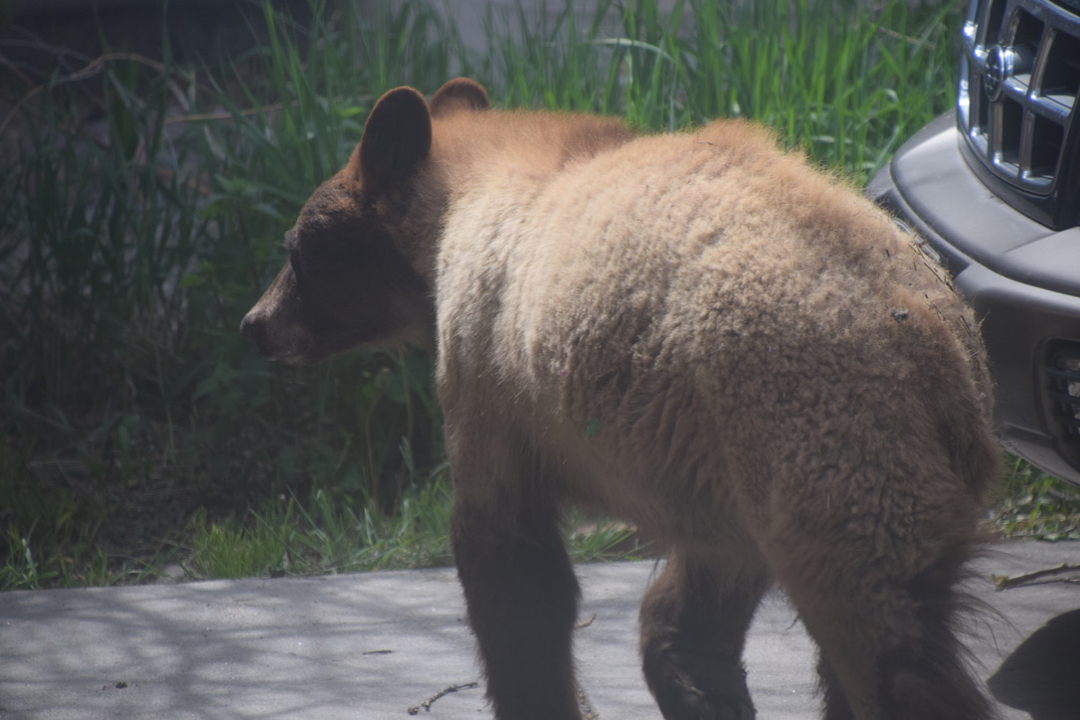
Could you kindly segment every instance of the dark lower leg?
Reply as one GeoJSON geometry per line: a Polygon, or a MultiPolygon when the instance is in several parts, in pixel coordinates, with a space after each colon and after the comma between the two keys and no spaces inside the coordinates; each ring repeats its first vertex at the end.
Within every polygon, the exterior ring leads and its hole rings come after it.
{"type": "Polygon", "coordinates": [[[578,720],[580,716],[575,692],[571,646],[572,631],[577,612],[578,585],[559,533],[555,516],[530,509],[521,511],[515,522],[465,507],[455,506],[453,536],[455,557],[467,603],[470,623],[477,638],[487,678],[487,693],[498,720],[578,720]]]}
{"type": "Polygon", "coordinates": [[[742,656],[746,631],[765,587],[764,575],[753,573],[738,582],[722,585],[705,565],[675,556],[648,591],[641,613],[643,667],[648,684],[665,718],[669,720],[749,720],[754,714],[745,679],[742,656]]]}
{"type": "Polygon", "coordinates": [[[890,720],[985,720],[994,716],[987,698],[973,679],[965,661],[965,652],[955,632],[958,618],[971,611],[970,599],[956,588],[963,574],[961,563],[968,553],[965,548],[958,546],[909,581],[902,591],[916,604],[911,622],[917,629],[910,638],[883,652],[878,656],[876,690],[881,706],[881,717],[890,720]]]}
{"type": "Polygon", "coordinates": [[[956,590],[966,549],[961,546],[908,580],[884,581],[871,589],[859,582],[859,574],[836,575],[829,583],[817,577],[781,578],[809,631],[822,649],[818,669],[824,697],[826,720],[847,720],[869,718],[876,720],[986,720],[993,716],[988,703],[967,669],[954,625],[958,614],[965,611],[964,595],[956,590]]]}

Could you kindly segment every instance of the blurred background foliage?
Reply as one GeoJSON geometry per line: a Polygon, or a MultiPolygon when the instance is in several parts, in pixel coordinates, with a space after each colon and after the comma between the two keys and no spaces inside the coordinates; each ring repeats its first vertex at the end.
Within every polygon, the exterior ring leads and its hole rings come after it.
{"type": "MultiPolygon", "coordinates": [[[[237,324],[285,259],[280,240],[313,188],[345,162],[375,98],[403,83],[429,93],[455,74],[471,75],[485,84],[497,104],[615,113],[643,131],[677,129],[719,116],[746,116],[766,123],[821,164],[863,182],[916,129],[952,104],[960,7],[860,0],[718,3],[707,0],[612,0],[537,8],[476,4],[466,22],[446,4],[312,0],[203,6],[179,2],[143,15],[102,7],[66,29],[18,12],[0,19],[0,419],[0,588],[93,584],[152,579],[178,566],[186,577],[330,570],[446,562],[445,522],[449,496],[429,360],[420,354],[356,353],[310,369],[272,365],[240,340],[237,324]]],[[[582,558],[626,551],[630,528],[582,521],[569,534],[582,540],[582,558]]]]}

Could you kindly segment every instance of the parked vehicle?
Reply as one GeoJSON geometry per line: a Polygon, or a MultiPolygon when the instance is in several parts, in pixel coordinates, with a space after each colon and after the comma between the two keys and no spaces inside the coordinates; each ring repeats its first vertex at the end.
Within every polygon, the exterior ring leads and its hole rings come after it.
{"type": "Polygon", "coordinates": [[[980,317],[997,387],[996,422],[1005,447],[1049,473],[1080,486],[1080,108],[1080,0],[971,0],[963,27],[963,47],[956,108],[915,134],[868,186],[867,192],[925,239],[925,249],[947,268],[980,317]]]}

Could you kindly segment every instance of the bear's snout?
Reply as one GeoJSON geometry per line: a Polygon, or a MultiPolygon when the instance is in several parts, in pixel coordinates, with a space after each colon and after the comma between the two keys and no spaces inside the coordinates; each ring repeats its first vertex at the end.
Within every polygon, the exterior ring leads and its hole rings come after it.
{"type": "Polygon", "coordinates": [[[269,359],[278,359],[282,355],[281,348],[276,347],[272,339],[269,319],[256,308],[247,313],[240,324],[240,332],[243,338],[255,345],[260,355],[269,359]]]}
{"type": "Polygon", "coordinates": [[[242,320],[240,326],[240,333],[244,339],[256,345],[259,353],[265,356],[268,352],[267,334],[265,324],[261,319],[255,316],[253,312],[249,312],[242,320]]]}

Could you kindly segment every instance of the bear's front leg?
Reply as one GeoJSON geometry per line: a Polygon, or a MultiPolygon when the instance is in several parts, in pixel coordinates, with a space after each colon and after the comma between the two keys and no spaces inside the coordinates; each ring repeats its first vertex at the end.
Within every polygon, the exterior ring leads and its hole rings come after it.
{"type": "Polygon", "coordinates": [[[571,636],[576,617],[579,587],[558,529],[557,512],[535,496],[528,501],[515,489],[497,499],[479,501],[460,491],[455,498],[452,532],[453,550],[467,604],[470,623],[477,638],[487,680],[487,694],[498,720],[580,720],[573,675],[571,636]],[[508,495],[524,500],[508,502],[508,495]]]}

